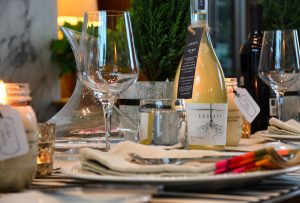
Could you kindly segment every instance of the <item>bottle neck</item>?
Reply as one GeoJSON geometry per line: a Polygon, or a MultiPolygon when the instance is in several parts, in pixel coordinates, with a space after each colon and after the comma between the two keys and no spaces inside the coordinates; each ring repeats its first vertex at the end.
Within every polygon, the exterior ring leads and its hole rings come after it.
{"type": "Polygon", "coordinates": [[[250,31],[248,37],[249,38],[262,37],[263,35],[263,31],[259,30],[252,30],[254,31],[250,31]]]}
{"type": "Polygon", "coordinates": [[[191,26],[194,27],[202,27],[206,28],[208,24],[208,20],[207,15],[208,7],[207,0],[190,0],[190,4],[191,20],[191,26]]]}
{"type": "Polygon", "coordinates": [[[262,30],[262,26],[263,18],[262,14],[263,12],[263,8],[261,4],[254,4],[252,5],[251,6],[250,14],[251,18],[251,32],[261,32],[262,30]]]}

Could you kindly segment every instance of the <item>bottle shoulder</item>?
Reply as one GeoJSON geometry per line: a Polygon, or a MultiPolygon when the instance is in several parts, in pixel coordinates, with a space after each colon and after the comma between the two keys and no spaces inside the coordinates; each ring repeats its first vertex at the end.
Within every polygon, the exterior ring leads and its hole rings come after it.
{"type": "Polygon", "coordinates": [[[213,58],[220,68],[221,68],[221,65],[218,58],[214,48],[212,44],[211,38],[208,30],[204,30],[203,37],[204,35],[204,39],[201,39],[200,50],[206,52],[211,52],[206,54],[208,55],[206,56],[213,58]]]}
{"type": "Polygon", "coordinates": [[[224,74],[220,63],[212,45],[208,31],[204,30],[201,40],[198,46],[198,53],[194,56],[181,60],[176,75],[174,85],[175,83],[175,87],[173,91],[176,99],[177,97],[179,81],[186,81],[186,75],[181,75],[182,70],[185,69],[186,73],[190,73],[194,76],[189,80],[192,80],[192,98],[185,101],[191,103],[227,103],[227,92],[225,83],[224,78],[224,74]],[[186,62],[184,66],[181,63],[186,62]]]}

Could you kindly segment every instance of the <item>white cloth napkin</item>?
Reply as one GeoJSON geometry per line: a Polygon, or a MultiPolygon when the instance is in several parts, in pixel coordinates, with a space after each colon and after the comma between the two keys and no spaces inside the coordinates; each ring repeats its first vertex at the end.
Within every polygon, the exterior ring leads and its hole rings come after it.
{"type": "Polygon", "coordinates": [[[292,119],[288,121],[284,122],[279,120],[275,118],[271,118],[269,121],[270,126],[268,126],[268,133],[272,134],[287,135],[291,135],[300,136],[300,125],[297,121],[292,119]]]}
{"type": "Polygon", "coordinates": [[[226,150],[244,152],[255,151],[266,147],[265,143],[268,142],[276,141],[275,139],[267,137],[264,137],[258,134],[258,132],[256,133],[251,135],[250,138],[242,138],[237,146],[225,146],[225,148],[226,150]]]}
{"type": "Polygon", "coordinates": [[[107,152],[103,152],[96,149],[86,148],[80,150],[82,168],[94,172],[105,175],[119,175],[132,176],[149,174],[153,174],[161,176],[187,175],[193,175],[198,174],[202,175],[207,174],[213,174],[216,165],[212,163],[188,162],[181,165],[168,164],[162,165],[142,165],[133,162],[128,153],[136,153],[143,157],[152,158],[159,158],[168,157],[173,158],[196,157],[201,157],[205,155],[228,155],[233,153],[202,150],[177,150],[179,149],[166,150],[159,147],[137,144],[129,141],[125,141],[115,145],[107,152]]]}

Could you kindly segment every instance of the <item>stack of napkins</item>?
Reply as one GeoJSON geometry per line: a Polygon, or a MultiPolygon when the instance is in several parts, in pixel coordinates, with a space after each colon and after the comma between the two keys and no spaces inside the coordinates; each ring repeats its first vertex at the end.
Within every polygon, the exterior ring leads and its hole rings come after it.
{"type": "Polygon", "coordinates": [[[180,158],[225,155],[231,155],[229,153],[205,150],[180,150],[176,149],[172,150],[167,150],[154,146],[150,146],[133,143],[134,142],[125,141],[115,145],[107,152],[103,152],[97,149],[85,148],[80,151],[82,158],[81,164],[83,169],[102,175],[129,176],[143,176],[147,175],[160,176],[183,176],[210,175],[224,173],[236,173],[259,170],[270,169],[280,169],[295,165],[300,163],[300,154],[298,150],[290,151],[286,150],[279,153],[272,148],[268,148],[246,153],[241,155],[235,156],[229,159],[211,163],[193,162],[189,162],[179,165],[172,164],[150,165],[136,164],[128,154],[131,153],[136,153],[141,156],[147,158],[180,158]],[[287,161],[279,154],[289,155],[293,153],[293,158],[287,161]]]}
{"type": "Polygon", "coordinates": [[[272,134],[285,135],[299,135],[300,137],[300,123],[295,120],[292,119],[288,121],[284,122],[279,120],[275,118],[271,118],[269,121],[270,126],[268,126],[268,133],[272,134]]]}

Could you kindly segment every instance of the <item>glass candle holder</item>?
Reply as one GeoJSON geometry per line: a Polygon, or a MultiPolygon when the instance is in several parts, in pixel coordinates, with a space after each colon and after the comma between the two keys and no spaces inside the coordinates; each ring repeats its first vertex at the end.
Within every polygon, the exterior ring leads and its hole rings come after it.
{"type": "Polygon", "coordinates": [[[53,159],[55,140],[55,124],[49,123],[38,123],[38,127],[39,131],[38,136],[38,146],[37,165],[36,176],[39,177],[48,176],[46,175],[51,175],[51,174],[53,170],[53,159]]]}
{"type": "Polygon", "coordinates": [[[242,130],[244,125],[243,120],[243,116],[236,105],[234,99],[234,91],[237,87],[237,79],[235,78],[226,78],[227,93],[228,99],[228,108],[227,127],[226,146],[236,146],[238,145],[243,132],[242,130]]]}

